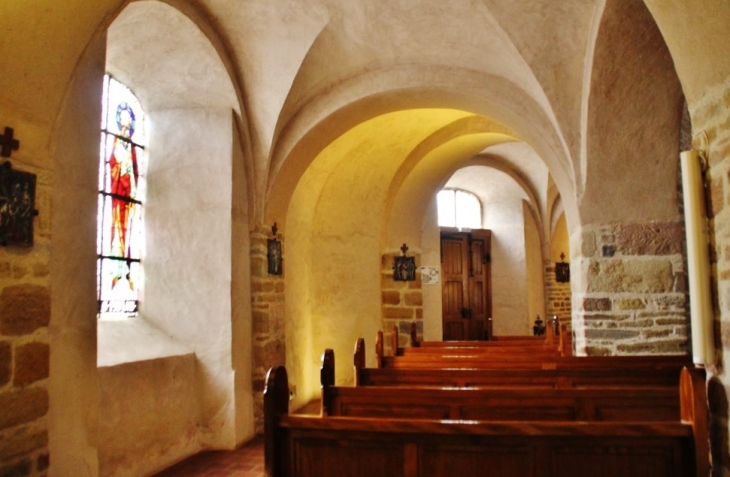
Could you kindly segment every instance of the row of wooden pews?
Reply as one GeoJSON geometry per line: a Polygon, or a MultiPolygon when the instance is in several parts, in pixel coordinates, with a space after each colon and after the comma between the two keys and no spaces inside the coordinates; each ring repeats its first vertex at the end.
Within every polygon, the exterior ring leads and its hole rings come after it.
{"type": "MultiPolygon", "coordinates": [[[[323,355],[321,373],[322,390],[320,415],[300,415],[288,413],[288,383],[284,367],[270,369],[265,392],[265,457],[267,477],[389,476],[438,477],[454,474],[473,475],[562,477],[586,475],[609,476],[709,476],[709,457],[704,370],[694,368],[685,356],[607,357],[580,357],[534,354],[521,360],[513,359],[515,347],[506,346],[503,357],[495,353],[479,354],[467,343],[460,355],[452,350],[442,353],[437,350],[459,346],[434,345],[431,353],[415,354],[429,366],[400,366],[397,361],[379,360],[378,368],[366,368],[364,340],[357,341],[354,358],[356,386],[335,386],[334,353],[327,349],[323,355]],[[469,356],[468,366],[454,356],[469,356]]],[[[394,346],[397,359],[411,354],[394,346]]],[[[382,334],[376,347],[382,349],[382,334]]]]}

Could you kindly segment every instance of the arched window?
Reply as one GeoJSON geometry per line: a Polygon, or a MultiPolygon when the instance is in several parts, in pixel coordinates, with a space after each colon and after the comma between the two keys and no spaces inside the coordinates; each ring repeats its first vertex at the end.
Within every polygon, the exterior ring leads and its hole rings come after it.
{"type": "Polygon", "coordinates": [[[144,235],[142,216],[142,201],[145,195],[145,181],[146,159],[144,146],[146,141],[145,126],[145,117],[138,99],[127,87],[107,74],[104,79],[101,131],[97,233],[97,295],[99,316],[131,316],[137,313],[140,288],[142,279],[141,262],[144,235]]]}
{"type": "Polygon", "coordinates": [[[438,209],[438,225],[442,227],[452,227],[474,229],[482,229],[482,215],[481,204],[477,196],[472,193],[460,190],[450,189],[444,189],[439,192],[437,197],[438,209]]]}

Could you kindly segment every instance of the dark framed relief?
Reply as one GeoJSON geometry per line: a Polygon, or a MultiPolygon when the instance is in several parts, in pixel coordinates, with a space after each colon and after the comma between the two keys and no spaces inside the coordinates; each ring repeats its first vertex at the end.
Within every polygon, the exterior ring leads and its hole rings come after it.
{"type": "Polygon", "coordinates": [[[271,238],[267,240],[267,255],[268,273],[274,275],[281,275],[283,271],[283,263],[281,242],[275,238],[271,238]]]}
{"type": "Polygon", "coordinates": [[[556,282],[566,283],[570,281],[570,272],[569,263],[563,263],[556,263],[555,266],[556,282]]]}
{"type": "Polygon", "coordinates": [[[33,246],[33,219],[37,213],[35,207],[36,175],[30,173],[13,170],[8,160],[0,168],[0,245],[4,246],[13,245],[27,247],[33,246]]]}
{"type": "Polygon", "coordinates": [[[408,257],[403,256],[399,257],[395,257],[393,269],[393,279],[396,281],[414,281],[416,278],[416,270],[415,257],[408,257]]]}

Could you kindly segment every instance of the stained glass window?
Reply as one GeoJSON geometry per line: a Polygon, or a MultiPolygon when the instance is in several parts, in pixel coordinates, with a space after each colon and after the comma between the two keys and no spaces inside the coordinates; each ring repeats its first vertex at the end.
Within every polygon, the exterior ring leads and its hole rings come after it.
{"type": "Polygon", "coordinates": [[[438,220],[438,225],[444,227],[453,227],[475,229],[482,229],[482,217],[481,204],[477,196],[472,193],[464,191],[451,189],[444,189],[439,192],[437,198],[438,220]]]}
{"type": "Polygon", "coordinates": [[[131,316],[137,313],[140,288],[142,280],[141,259],[144,235],[142,216],[145,193],[146,156],[145,151],[145,117],[137,98],[126,86],[107,75],[104,79],[100,149],[97,236],[97,286],[98,312],[100,316],[131,316]]]}

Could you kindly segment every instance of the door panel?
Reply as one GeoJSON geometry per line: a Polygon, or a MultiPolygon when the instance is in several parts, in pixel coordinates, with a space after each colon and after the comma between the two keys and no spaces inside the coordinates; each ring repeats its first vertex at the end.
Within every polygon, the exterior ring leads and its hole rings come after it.
{"type": "Polygon", "coordinates": [[[485,340],[486,321],[491,315],[491,284],[489,256],[491,236],[489,230],[475,230],[470,233],[452,232],[441,232],[442,266],[442,302],[443,340],[485,340]]]}

